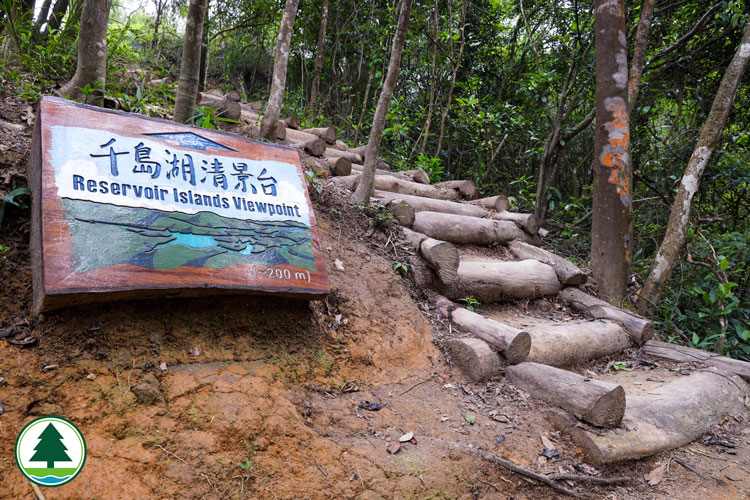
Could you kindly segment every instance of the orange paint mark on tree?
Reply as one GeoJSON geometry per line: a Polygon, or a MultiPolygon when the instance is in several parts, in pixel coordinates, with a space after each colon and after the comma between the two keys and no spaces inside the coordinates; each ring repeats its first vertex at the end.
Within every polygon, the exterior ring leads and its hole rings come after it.
{"type": "Polygon", "coordinates": [[[629,174],[628,170],[629,164],[629,117],[627,111],[626,101],[620,97],[605,98],[605,110],[612,112],[613,120],[605,123],[604,127],[608,135],[608,142],[604,147],[600,156],[601,164],[612,169],[607,181],[616,186],[619,195],[630,196],[629,174]]]}

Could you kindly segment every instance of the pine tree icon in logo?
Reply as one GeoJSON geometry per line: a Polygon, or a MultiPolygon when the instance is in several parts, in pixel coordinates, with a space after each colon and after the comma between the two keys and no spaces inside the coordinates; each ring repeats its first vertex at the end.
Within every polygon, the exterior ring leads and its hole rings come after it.
{"type": "Polygon", "coordinates": [[[36,452],[30,460],[35,461],[46,462],[49,469],[54,468],[54,462],[59,461],[67,462],[72,460],[66,453],[67,449],[62,441],[63,437],[51,422],[50,422],[38,437],[40,441],[34,449],[36,452]]]}

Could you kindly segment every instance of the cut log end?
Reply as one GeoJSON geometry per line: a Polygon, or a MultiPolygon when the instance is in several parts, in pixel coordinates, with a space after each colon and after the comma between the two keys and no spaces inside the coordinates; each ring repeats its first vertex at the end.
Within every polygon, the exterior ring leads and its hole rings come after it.
{"type": "MultiPolygon", "coordinates": [[[[333,175],[338,176],[349,176],[352,172],[352,163],[350,159],[343,157],[339,157],[335,158],[327,158],[327,163],[333,175]]],[[[325,146],[322,150],[325,151],[325,146]]]]}
{"type": "Polygon", "coordinates": [[[512,365],[518,364],[526,360],[530,352],[532,344],[531,335],[527,332],[519,332],[513,339],[504,353],[504,355],[508,363],[512,365]]]}
{"type": "Polygon", "coordinates": [[[448,341],[453,363],[460,368],[463,373],[475,382],[481,382],[499,374],[500,366],[500,361],[499,357],[490,347],[487,343],[479,339],[469,338],[448,341]]]}
{"type": "Polygon", "coordinates": [[[459,261],[459,253],[457,248],[453,244],[446,242],[427,238],[420,243],[420,249],[422,254],[434,267],[443,283],[450,283],[456,280],[459,261]]]}
{"type": "Polygon", "coordinates": [[[415,217],[415,211],[408,203],[400,199],[395,199],[387,203],[386,207],[396,220],[403,226],[409,228],[413,225],[415,217]]]}
{"type": "Polygon", "coordinates": [[[597,426],[610,428],[619,425],[625,413],[626,403],[625,392],[622,386],[618,386],[611,391],[601,396],[585,417],[585,420],[597,426]]]}

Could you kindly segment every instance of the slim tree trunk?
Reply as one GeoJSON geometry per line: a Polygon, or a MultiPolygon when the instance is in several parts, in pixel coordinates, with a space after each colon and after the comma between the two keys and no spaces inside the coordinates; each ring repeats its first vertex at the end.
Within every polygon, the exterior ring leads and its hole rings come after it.
{"type": "Polygon", "coordinates": [[[738,49],[726,70],[708,116],[699,136],[693,153],[689,161],[673,204],[665,236],[655,258],[644,286],[638,297],[638,306],[647,311],[652,311],[658,303],[675,262],[684,244],[689,223],[693,198],[698,190],[703,173],[721,136],[722,130],[734,102],[738,86],[750,59],[750,21],[745,26],[743,38],[738,49]]]}
{"type": "Polygon", "coordinates": [[[645,64],[646,49],[648,44],[648,37],[653,16],[655,0],[644,0],[640,15],[639,24],[636,37],[631,64],[628,85],[628,114],[632,113],[640,88],[642,75],[645,64]]]}
{"type": "Polygon", "coordinates": [[[101,106],[103,102],[106,78],[107,48],[106,36],[110,9],[112,0],[86,0],[82,10],[78,46],[78,55],[76,72],[70,81],[60,89],[60,93],[72,99],[79,100],[85,96],[80,90],[87,85],[97,88],[86,101],[92,104],[101,106]]]}
{"type": "Polygon", "coordinates": [[[201,44],[201,51],[199,75],[199,84],[198,86],[199,92],[203,92],[205,89],[207,74],[209,51],[209,39],[208,35],[209,27],[209,8],[210,0],[207,0],[206,7],[206,12],[203,26],[201,44]]]}
{"type": "MultiPolygon", "coordinates": [[[[69,0],[57,0],[47,21],[47,27],[45,31],[47,33],[58,30],[61,25],[69,4],[69,0]]],[[[85,0],[79,0],[79,5],[84,3],[85,0]]]]}
{"type": "Polygon", "coordinates": [[[455,86],[458,70],[460,66],[465,44],[466,11],[467,11],[468,0],[464,0],[462,11],[462,23],[460,35],[460,44],[459,51],[453,71],[451,83],[448,94],[446,105],[441,117],[440,128],[438,139],[438,143],[436,148],[435,157],[439,157],[442,145],[442,141],[444,136],[445,122],[449,113],[451,104],[453,91],[455,86]]]}
{"type": "Polygon", "coordinates": [[[285,87],[291,37],[299,0],[286,0],[286,4],[279,30],[279,34],[276,48],[272,81],[269,98],[261,123],[260,135],[274,142],[276,136],[276,127],[279,120],[285,87]]]}
{"type": "Polygon", "coordinates": [[[325,50],[325,40],[328,16],[328,10],[329,0],[322,0],[321,15],[321,22],[318,35],[316,56],[315,60],[313,81],[312,83],[310,99],[310,108],[315,110],[318,95],[321,73],[324,60],[325,50]]]}
{"type": "Polygon", "coordinates": [[[413,0],[402,0],[402,4],[396,34],[394,39],[386,78],[377,105],[366,151],[364,169],[357,188],[353,196],[354,200],[359,203],[367,203],[372,195],[376,168],[378,163],[379,151],[388,110],[395,86],[399,71],[406,40],[409,23],[409,19],[413,0]]]}
{"type": "Polygon", "coordinates": [[[186,123],[194,114],[198,91],[200,77],[201,43],[208,0],[190,0],[185,32],[179,81],[174,110],[173,120],[178,123],[186,123]]]}
{"type": "Polygon", "coordinates": [[[48,14],[51,6],[52,0],[44,0],[35,23],[34,25],[33,36],[38,40],[41,33],[41,29],[44,24],[47,23],[48,14]]]}
{"type": "Polygon", "coordinates": [[[159,39],[159,30],[161,23],[163,9],[166,2],[166,0],[156,0],[156,13],[152,38],[151,43],[151,49],[152,51],[157,47],[159,39]]]}
{"type": "Polygon", "coordinates": [[[433,15],[434,32],[433,33],[431,61],[430,92],[428,110],[421,148],[421,154],[424,155],[426,150],[434,107],[436,82],[435,74],[437,49],[437,41],[439,30],[439,0],[435,0],[433,15]]]}
{"type": "Polygon", "coordinates": [[[619,303],[625,298],[627,279],[629,274],[632,244],[631,225],[631,175],[629,154],[629,117],[627,109],[627,90],[628,74],[625,23],[625,0],[595,0],[596,92],[596,124],[593,167],[594,179],[591,261],[592,273],[604,297],[612,303],[619,303]]]}

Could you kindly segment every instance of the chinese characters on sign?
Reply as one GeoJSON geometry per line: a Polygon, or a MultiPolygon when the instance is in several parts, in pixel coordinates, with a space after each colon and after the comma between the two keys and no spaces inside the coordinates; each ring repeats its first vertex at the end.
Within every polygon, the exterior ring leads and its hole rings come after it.
{"type": "Polygon", "coordinates": [[[239,137],[116,112],[109,112],[52,98],[43,98],[40,108],[40,125],[35,136],[35,168],[39,178],[34,187],[41,210],[36,245],[44,267],[42,290],[37,290],[36,310],[53,307],[71,297],[85,301],[85,291],[151,290],[154,295],[173,289],[229,289],[312,297],[325,295],[329,289],[314,217],[296,151],[258,143],[239,137]]]}

